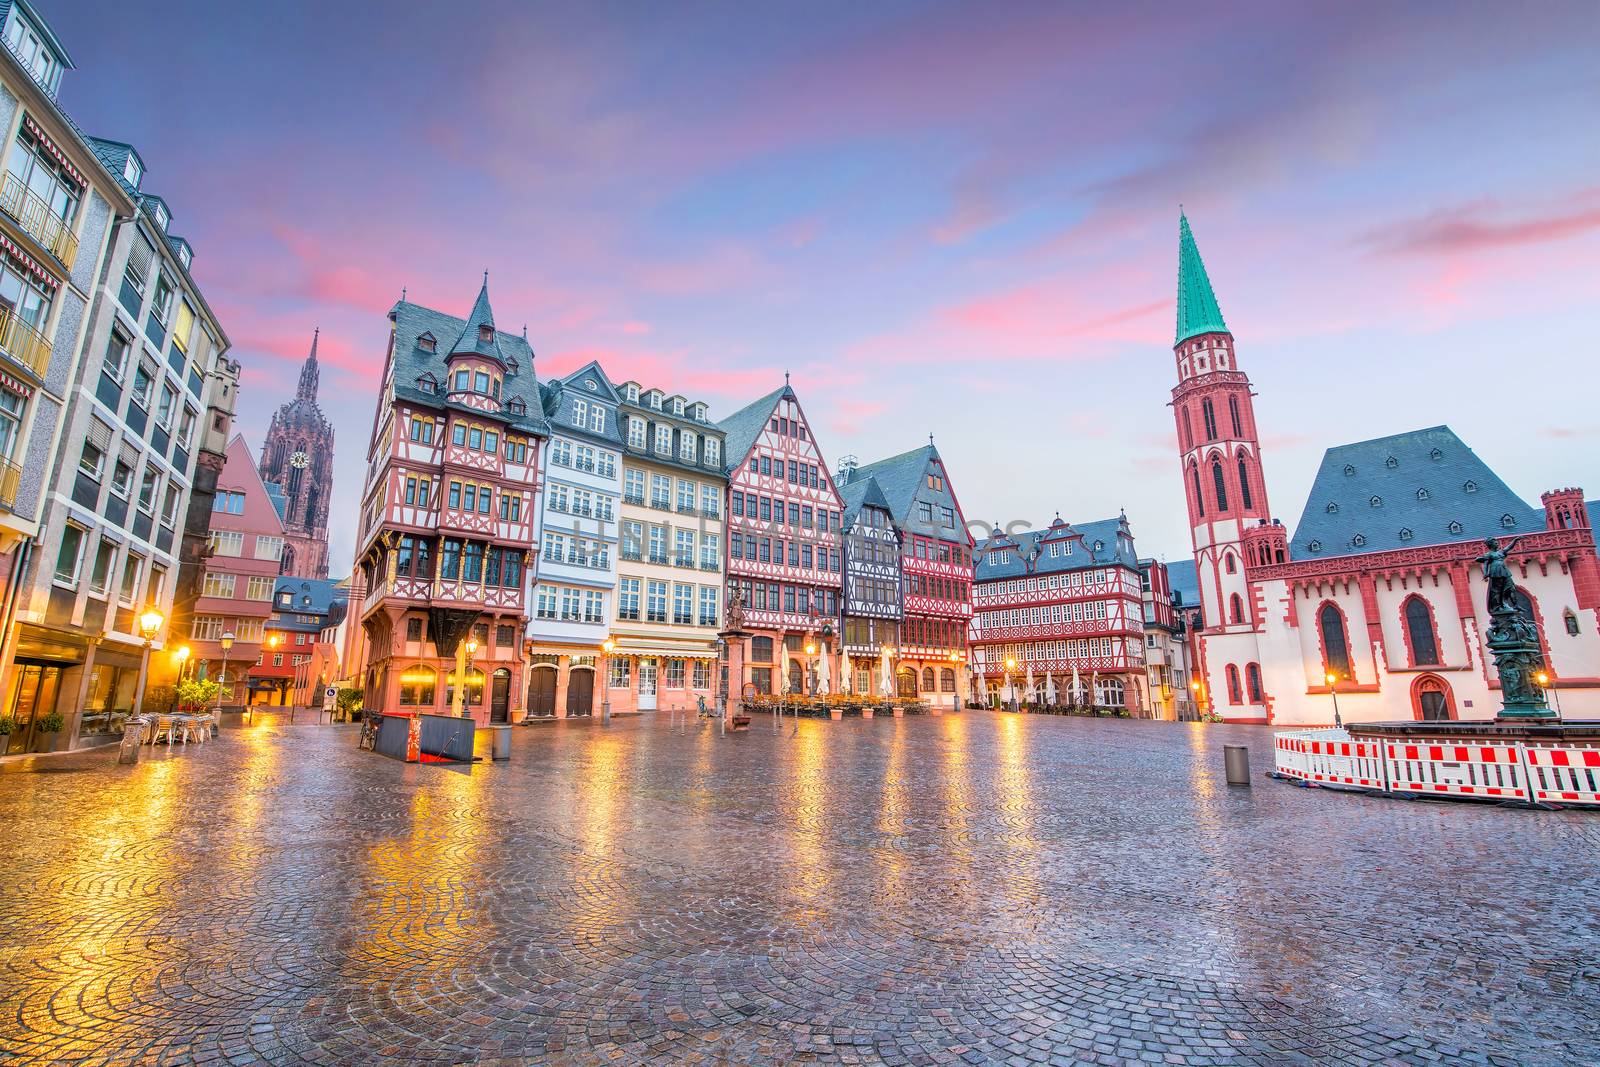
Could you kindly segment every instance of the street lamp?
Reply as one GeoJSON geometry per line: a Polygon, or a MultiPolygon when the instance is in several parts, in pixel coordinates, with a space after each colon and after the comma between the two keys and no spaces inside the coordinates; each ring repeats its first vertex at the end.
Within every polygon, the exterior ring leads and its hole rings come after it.
{"type": "Polygon", "coordinates": [[[1005,681],[1008,703],[1013,705],[1011,710],[1015,711],[1016,698],[1011,676],[1017,665],[1016,658],[1008,656],[1005,661],[1005,681]]]}
{"type": "Polygon", "coordinates": [[[812,661],[816,654],[817,648],[816,643],[808,641],[804,647],[804,651],[807,658],[806,671],[807,685],[811,695],[815,696],[817,687],[816,670],[812,661]]]}
{"type": "Polygon", "coordinates": [[[144,639],[144,646],[141,658],[132,717],[137,718],[141,715],[150,654],[154,639],[159,632],[164,621],[164,615],[153,607],[148,607],[137,619],[140,631],[144,639]]]}
{"type": "Polygon", "coordinates": [[[1557,717],[1561,717],[1561,711],[1559,697],[1559,693],[1549,685],[1551,678],[1547,671],[1541,670],[1535,674],[1536,683],[1553,698],[1557,717]]]}
{"type": "Polygon", "coordinates": [[[610,658],[616,646],[615,641],[611,636],[607,636],[601,643],[601,647],[603,654],[601,666],[600,679],[602,687],[602,725],[609,725],[611,716],[609,693],[609,678],[610,658]]]}
{"type": "Polygon", "coordinates": [[[171,703],[171,710],[176,712],[178,700],[178,687],[184,682],[189,660],[193,650],[185,644],[173,650],[171,654],[177,673],[176,681],[173,688],[173,697],[171,703]]]}
{"type": "Polygon", "coordinates": [[[1203,717],[1203,703],[1202,684],[1199,679],[1193,679],[1190,683],[1190,687],[1194,695],[1194,708],[1197,718],[1203,717]]]}
{"type": "Polygon", "coordinates": [[[226,676],[229,653],[236,639],[234,632],[230,630],[225,630],[218,641],[223,654],[223,663],[219,680],[216,710],[216,721],[213,726],[220,726],[220,714],[224,689],[227,683],[226,676]]]}
{"type": "Polygon", "coordinates": [[[473,660],[479,647],[479,643],[474,635],[467,638],[464,644],[465,654],[459,682],[463,700],[461,717],[471,717],[473,713],[471,707],[470,683],[473,660]]]}
{"type": "Polygon", "coordinates": [[[1326,672],[1325,676],[1333,702],[1335,722],[1335,728],[1342,729],[1342,722],[1338,706],[1336,686],[1338,675],[1334,672],[1330,670],[1326,672]]]}
{"type": "Polygon", "coordinates": [[[957,652],[953,650],[948,653],[948,659],[951,665],[952,681],[952,712],[960,710],[958,687],[954,681],[956,677],[957,667],[961,659],[961,655],[957,652]]]}

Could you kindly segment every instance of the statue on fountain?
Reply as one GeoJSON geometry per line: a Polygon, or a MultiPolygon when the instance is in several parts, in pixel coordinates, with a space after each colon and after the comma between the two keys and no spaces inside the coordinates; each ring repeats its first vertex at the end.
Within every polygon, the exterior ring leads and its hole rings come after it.
{"type": "Polygon", "coordinates": [[[1516,543],[1516,538],[1503,545],[1493,536],[1485,539],[1486,552],[1475,560],[1482,566],[1487,587],[1487,606],[1491,619],[1486,636],[1501,685],[1502,708],[1496,717],[1497,721],[1556,721],[1560,717],[1548,706],[1543,689],[1536,680],[1543,667],[1543,657],[1536,626],[1523,609],[1515,581],[1506,558],[1516,543]]]}

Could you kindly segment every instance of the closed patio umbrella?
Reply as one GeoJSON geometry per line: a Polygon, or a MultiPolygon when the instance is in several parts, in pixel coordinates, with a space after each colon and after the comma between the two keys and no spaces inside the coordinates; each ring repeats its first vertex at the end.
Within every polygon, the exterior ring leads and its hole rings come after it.
{"type": "Polygon", "coordinates": [[[1026,698],[1029,703],[1036,703],[1036,685],[1031,663],[1027,665],[1026,680],[1026,698]]]}
{"type": "Polygon", "coordinates": [[[1074,665],[1072,672],[1072,700],[1074,705],[1078,706],[1082,704],[1082,691],[1081,680],[1078,668],[1074,665]]]}
{"type": "Polygon", "coordinates": [[[831,691],[830,656],[826,647],[821,650],[820,661],[820,677],[819,690],[822,695],[829,695],[831,691]]]}
{"type": "Polygon", "coordinates": [[[985,676],[980,673],[976,675],[976,687],[979,703],[987,708],[989,702],[988,697],[988,691],[985,676]]]}
{"type": "Polygon", "coordinates": [[[1045,697],[1047,705],[1054,706],[1057,702],[1057,692],[1053,674],[1049,674],[1046,679],[1045,688],[1045,697]]]}

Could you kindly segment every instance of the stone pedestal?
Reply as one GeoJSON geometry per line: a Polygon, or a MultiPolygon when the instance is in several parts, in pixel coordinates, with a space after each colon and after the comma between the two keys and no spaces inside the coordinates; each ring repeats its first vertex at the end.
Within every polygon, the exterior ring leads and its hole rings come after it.
{"type": "Polygon", "coordinates": [[[1560,717],[1547,703],[1545,691],[1537,680],[1544,667],[1537,631],[1516,607],[1493,612],[1486,638],[1501,684],[1502,707],[1495,717],[1497,722],[1517,722],[1546,723],[1559,722],[1560,717]]]}

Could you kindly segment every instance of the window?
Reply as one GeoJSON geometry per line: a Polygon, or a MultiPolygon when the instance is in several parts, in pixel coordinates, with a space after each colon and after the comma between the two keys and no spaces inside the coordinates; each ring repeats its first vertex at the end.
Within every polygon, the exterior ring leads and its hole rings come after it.
{"type": "Polygon", "coordinates": [[[176,438],[179,448],[187,450],[192,444],[198,414],[195,410],[185,406],[179,422],[176,438]]]}
{"type": "Polygon", "coordinates": [[[154,514],[155,502],[161,480],[159,473],[152,464],[147,464],[143,472],[137,501],[138,509],[148,514],[154,514]]]}
{"type": "Polygon", "coordinates": [[[109,340],[103,364],[103,370],[112,379],[120,382],[126,369],[130,346],[130,340],[118,329],[114,329],[109,340]]]}
{"type": "Polygon", "coordinates": [[[1228,664],[1225,671],[1227,691],[1230,704],[1242,704],[1242,697],[1238,668],[1233,664],[1228,664]]]}
{"type": "Polygon", "coordinates": [[[1258,704],[1264,702],[1264,695],[1259,664],[1253,662],[1246,665],[1246,679],[1250,703],[1258,704]]]}
{"type": "Polygon", "coordinates": [[[636,578],[624,578],[619,582],[618,607],[618,619],[638,621],[640,615],[640,602],[641,580],[636,578]]]}
{"type": "Polygon", "coordinates": [[[210,546],[213,556],[242,557],[244,534],[238,531],[213,530],[210,535],[210,546]]]}
{"type": "Polygon", "coordinates": [[[178,516],[181,493],[177,486],[169,483],[164,493],[161,517],[161,522],[163,526],[171,528],[175,526],[178,516]]]}
{"type": "MultiPolygon", "coordinates": [[[[401,706],[422,707],[434,706],[438,673],[431,668],[423,665],[417,665],[404,670],[401,675],[400,702],[401,706]]],[[[420,619],[411,620],[420,624],[420,619]]]]}
{"type": "Polygon", "coordinates": [[[621,656],[614,656],[609,660],[608,671],[608,684],[610,688],[628,689],[631,685],[631,659],[621,656]]]}
{"type": "Polygon", "coordinates": [[[91,590],[97,593],[104,593],[108,587],[110,574],[117,548],[117,544],[102,536],[98,543],[95,557],[91,572],[90,584],[91,590]]]}
{"type": "Polygon", "coordinates": [[[593,431],[600,433],[604,432],[606,428],[606,409],[597,404],[592,407],[590,412],[589,423],[589,428],[593,431]]]}
{"type": "Polygon", "coordinates": [[[647,610],[647,622],[667,622],[667,610],[668,582],[649,579],[646,586],[647,598],[646,606],[647,610]]]}
{"type": "Polygon", "coordinates": [[[284,545],[284,538],[275,536],[257,536],[255,542],[255,549],[254,558],[259,559],[276,561],[281,559],[284,545]]]}
{"type": "Polygon", "coordinates": [[[135,369],[134,377],[131,394],[134,401],[139,407],[148,411],[155,374],[144,361],[140,360],[135,369]]]}
{"type": "Polygon", "coordinates": [[[715,438],[708,437],[704,439],[702,450],[704,463],[708,466],[720,466],[720,441],[715,438]]]}
{"type": "Polygon", "coordinates": [[[1204,516],[1205,512],[1202,491],[1197,466],[1191,464],[1190,471],[1197,515],[1204,516]]]}
{"type": "Polygon", "coordinates": [[[686,673],[686,665],[683,659],[667,659],[665,663],[664,684],[666,688],[681,689],[685,687],[686,673]]]}
{"type": "Polygon", "coordinates": [[[1405,602],[1404,619],[1413,666],[1435,665],[1439,664],[1437,637],[1433,623],[1432,612],[1427,602],[1421,596],[1412,596],[1405,602]]]}
{"type": "Polygon", "coordinates": [[[682,461],[690,463],[694,462],[697,434],[685,431],[680,434],[679,457],[682,461]]]}
{"type": "Polygon", "coordinates": [[[570,420],[572,425],[580,428],[586,426],[588,414],[588,402],[581,399],[574,399],[572,407],[570,420]]]}
{"type": "Polygon", "coordinates": [[[136,598],[143,561],[137,554],[129,553],[125,560],[119,592],[119,598],[123,603],[132,603],[136,598]]]}
{"type": "Polygon", "coordinates": [[[709,661],[702,659],[696,659],[693,665],[692,684],[693,688],[702,690],[710,688],[711,669],[709,661]]]}
{"type": "Polygon", "coordinates": [[[1243,624],[1244,618],[1242,600],[1238,594],[1232,594],[1230,598],[1230,622],[1234,624],[1243,624]]]}
{"type": "Polygon", "coordinates": [[[641,449],[645,447],[646,441],[647,423],[643,418],[631,417],[627,420],[628,432],[628,443],[630,447],[641,449]]]}
{"type": "Polygon", "coordinates": [[[234,598],[236,583],[236,578],[235,574],[207,571],[204,576],[202,584],[202,595],[207,597],[234,598]]]}
{"type": "Polygon", "coordinates": [[[1327,671],[1333,673],[1342,681],[1351,678],[1351,663],[1342,613],[1335,604],[1328,602],[1323,605],[1317,615],[1322,638],[1325,667],[1327,671]]]}
{"type": "Polygon", "coordinates": [[[1238,459],[1237,466],[1241,503],[1243,508],[1250,509],[1253,505],[1245,458],[1241,455],[1238,459]]]}
{"type": "Polygon", "coordinates": [[[143,233],[139,233],[130,252],[119,293],[119,301],[131,315],[138,316],[142,308],[144,294],[148,286],[150,272],[155,252],[154,246],[143,233]]]}
{"type": "Polygon", "coordinates": [[[272,599],[275,580],[270,576],[250,576],[247,583],[246,600],[266,602],[272,599]]]}
{"type": "Polygon", "coordinates": [[[716,587],[702,586],[699,593],[699,626],[717,626],[719,591],[716,587]]]}
{"type": "Polygon", "coordinates": [[[1217,429],[1215,415],[1212,401],[1208,398],[1202,401],[1202,412],[1207,441],[1217,440],[1217,429]]]}
{"type": "Polygon", "coordinates": [[[689,625],[694,623],[693,613],[694,605],[694,587],[676,582],[673,593],[673,623],[689,625]]]}
{"type": "Polygon", "coordinates": [[[1220,512],[1228,510],[1227,494],[1221,461],[1214,460],[1212,464],[1213,471],[1214,491],[1217,510],[1220,512]]]}
{"type": "MultiPolygon", "coordinates": [[[[193,308],[187,300],[181,300],[178,305],[178,310],[172,336],[172,342],[175,348],[186,354],[189,348],[189,340],[195,320],[195,314],[193,308]]],[[[177,366],[182,369],[181,363],[177,366]]]]}
{"type": "Polygon", "coordinates": [[[109,429],[97,419],[93,419],[90,432],[80,455],[79,470],[88,477],[98,479],[102,472],[106,454],[103,447],[96,440],[109,441],[109,429]],[[95,432],[104,430],[103,434],[95,432]]]}
{"type": "Polygon", "coordinates": [[[1231,419],[1233,435],[1236,437],[1243,437],[1243,432],[1241,426],[1240,411],[1236,396],[1230,396],[1228,401],[1231,419]]]}

